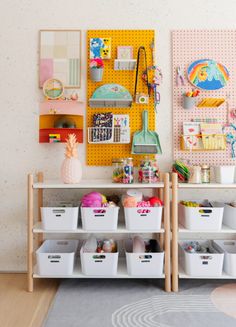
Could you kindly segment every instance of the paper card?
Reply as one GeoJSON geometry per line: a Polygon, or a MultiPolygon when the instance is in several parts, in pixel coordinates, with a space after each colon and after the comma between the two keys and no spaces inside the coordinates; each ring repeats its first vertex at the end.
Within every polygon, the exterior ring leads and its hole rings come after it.
{"type": "Polygon", "coordinates": [[[120,114],[114,115],[113,113],[113,127],[129,128],[129,115],[125,114],[120,114]]]}
{"type": "MultiPolygon", "coordinates": [[[[129,120],[129,115],[125,114],[116,114],[118,115],[113,115],[113,127],[120,127],[119,132],[119,137],[120,142],[125,143],[129,143],[130,141],[130,137],[129,120]]],[[[117,133],[118,132],[116,129],[115,133],[117,133]]]]}
{"type": "Polygon", "coordinates": [[[220,124],[215,124],[209,123],[211,124],[205,123],[201,123],[201,133],[204,134],[208,134],[206,135],[213,134],[222,134],[222,125],[220,124]]]}
{"type": "Polygon", "coordinates": [[[185,149],[196,150],[203,149],[203,147],[202,138],[200,136],[192,135],[187,135],[183,136],[184,141],[185,149]]]}
{"type": "Polygon", "coordinates": [[[183,135],[196,135],[200,134],[200,123],[198,122],[183,122],[183,135]]]}

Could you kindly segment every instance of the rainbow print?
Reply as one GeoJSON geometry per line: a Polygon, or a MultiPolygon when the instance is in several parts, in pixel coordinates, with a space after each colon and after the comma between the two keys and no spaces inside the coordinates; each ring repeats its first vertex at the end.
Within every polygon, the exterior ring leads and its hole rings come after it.
{"type": "Polygon", "coordinates": [[[222,64],[210,59],[201,59],[191,63],[187,70],[188,78],[191,84],[201,89],[206,90],[216,90],[224,87],[229,79],[229,73],[226,67],[222,64]]]}

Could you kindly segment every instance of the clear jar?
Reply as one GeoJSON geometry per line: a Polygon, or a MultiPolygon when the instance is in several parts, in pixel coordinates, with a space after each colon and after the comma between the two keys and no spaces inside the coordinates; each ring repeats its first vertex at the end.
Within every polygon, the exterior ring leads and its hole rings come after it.
{"type": "Polygon", "coordinates": [[[133,162],[133,158],[127,158],[124,160],[123,173],[123,183],[126,184],[132,184],[134,181],[134,171],[133,162]]]}
{"type": "Polygon", "coordinates": [[[191,167],[190,168],[190,177],[188,181],[188,183],[191,183],[198,184],[202,183],[201,176],[201,167],[199,166],[193,166],[191,167]]]}
{"type": "Polygon", "coordinates": [[[206,165],[202,165],[201,168],[201,182],[204,183],[210,183],[210,166],[206,165]]]}
{"type": "Polygon", "coordinates": [[[153,183],[158,182],[159,178],[159,170],[156,159],[151,159],[148,157],[146,157],[140,161],[140,163],[138,175],[138,181],[141,183],[153,183]]]}
{"type": "Polygon", "coordinates": [[[123,171],[124,159],[122,158],[114,158],[112,161],[113,172],[112,175],[112,181],[115,183],[122,183],[123,181],[123,171]]]}

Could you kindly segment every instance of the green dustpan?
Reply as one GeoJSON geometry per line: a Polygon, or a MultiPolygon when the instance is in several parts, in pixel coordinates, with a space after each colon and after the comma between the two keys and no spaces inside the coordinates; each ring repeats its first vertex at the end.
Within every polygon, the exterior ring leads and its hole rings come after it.
{"type": "Polygon", "coordinates": [[[158,134],[156,132],[148,130],[148,111],[144,110],[142,114],[143,122],[143,128],[141,131],[135,132],[133,136],[132,149],[132,154],[162,154],[162,152],[158,134]]]}

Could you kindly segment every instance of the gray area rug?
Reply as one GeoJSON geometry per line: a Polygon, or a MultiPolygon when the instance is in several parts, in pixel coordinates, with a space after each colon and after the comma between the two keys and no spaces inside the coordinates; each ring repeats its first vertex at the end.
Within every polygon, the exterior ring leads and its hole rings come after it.
{"type": "Polygon", "coordinates": [[[163,286],[163,281],[150,280],[82,280],[70,279],[62,282],[57,293],[53,304],[45,321],[44,327],[183,327],[181,326],[202,327],[236,327],[236,284],[229,284],[229,282],[209,281],[201,281],[185,280],[180,282],[180,293],[167,293],[162,290],[163,286]]]}

